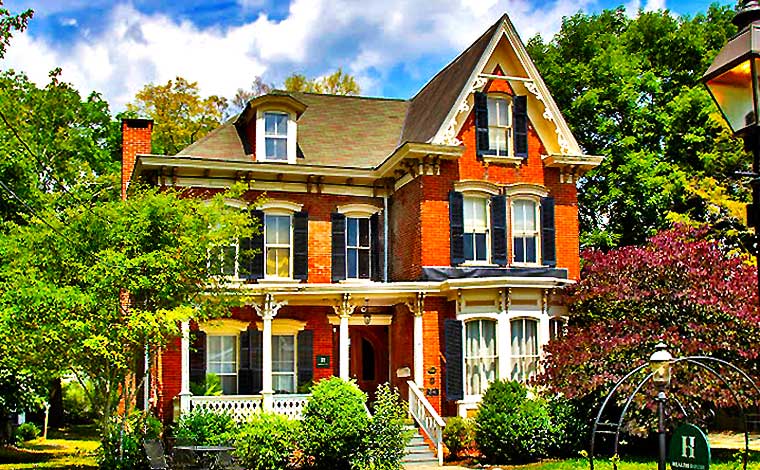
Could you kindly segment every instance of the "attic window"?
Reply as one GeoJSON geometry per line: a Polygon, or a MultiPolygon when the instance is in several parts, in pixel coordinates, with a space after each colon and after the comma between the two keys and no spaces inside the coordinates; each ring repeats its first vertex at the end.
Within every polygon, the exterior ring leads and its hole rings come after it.
{"type": "Polygon", "coordinates": [[[280,107],[269,106],[264,109],[257,110],[255,152],[257,161],[262,162],[296,163],[296,114],[280,107]]]}

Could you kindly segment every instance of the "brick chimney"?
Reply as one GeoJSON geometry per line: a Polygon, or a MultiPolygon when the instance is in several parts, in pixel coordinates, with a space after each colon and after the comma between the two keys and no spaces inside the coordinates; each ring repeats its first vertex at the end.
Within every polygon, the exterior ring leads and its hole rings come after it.
{"type": "Polygon", "coordinates": [[[126,199],[126,191],[133,172],[138,154],[150,154],[152,149],[151,144],[151,136],[153,124],[153,120],[149,119],[122,119],[122,162],[121,195],[123,200],[126,199]]]}

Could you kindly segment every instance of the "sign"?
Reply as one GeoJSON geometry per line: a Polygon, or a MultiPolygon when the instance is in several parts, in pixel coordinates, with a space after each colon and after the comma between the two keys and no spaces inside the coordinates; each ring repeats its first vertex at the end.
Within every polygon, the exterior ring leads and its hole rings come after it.
{"type": "Polygon", "coordinates": [[[711,453],[708,439],[701,429],[692,424],[684,424],[677,428],[674,432],[670,442],[669,455],[669,460],[672,470],[709,470],[711,457],[711,453]]]}
{"type": "Polygon", "coordinates": [[[430,388],[426,389],[426,395],[429,396],[439,396],[440,394],[440,392],[438,388],[430,388]]]}
{"type": "Polygon", "coordinates": [[[321,369],[322,368],[330,368],[330,356],[328,355],[317,355],[316,358],[316,367],[321,369]]]}

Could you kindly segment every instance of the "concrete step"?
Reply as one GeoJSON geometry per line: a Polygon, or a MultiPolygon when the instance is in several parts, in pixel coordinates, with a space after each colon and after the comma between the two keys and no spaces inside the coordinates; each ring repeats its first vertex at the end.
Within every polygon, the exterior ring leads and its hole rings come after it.
{"type": "Polygon", "coordinates": [[[406,425],[405,428],[409,430],[413,430],[414,434],[408,443],[405,450],[405,455],[401,462],[405,468],[417,466],[421,467],[438,466],[438,461],[434,452],[425,441],[417,427],[412,425],[406,425]]]}

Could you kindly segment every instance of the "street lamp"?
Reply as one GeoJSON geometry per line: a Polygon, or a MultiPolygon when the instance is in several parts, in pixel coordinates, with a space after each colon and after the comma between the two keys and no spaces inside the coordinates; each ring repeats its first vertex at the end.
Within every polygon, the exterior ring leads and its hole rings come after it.
{"type": "Polygon", "coordinates": [[[661,342],[655,346],[655,352],[651,355],[649,363],[652,374],[652,379],[658,390],[657,398],[658,408],[658,429],[659,451],[658,470],[666,470],[666,432],[664,420],[664,406],[666,399],[665,391],[670,383],[671,377],[671,362],[673,358],[664,343],[661,342]]]}
{"type": "MultiPolygon", "coordinates": [[[[760,124],[758,120],[760,113],[760,2],[756,0],[742,0],[739,9],[732,22],[739,28],[739,32],[724,46],[702,78],[702,80],[735,136],[743,138],[746,150],[753,152],[752,182],[753,202],[748,217],[755,228],[756,236],[755,246],[756,256],[760,256],[760,244],[757,239],[760,222],[760,124]]],[[[760,297],[760,258],[758,264],[758,293],[760,297]]]]}

